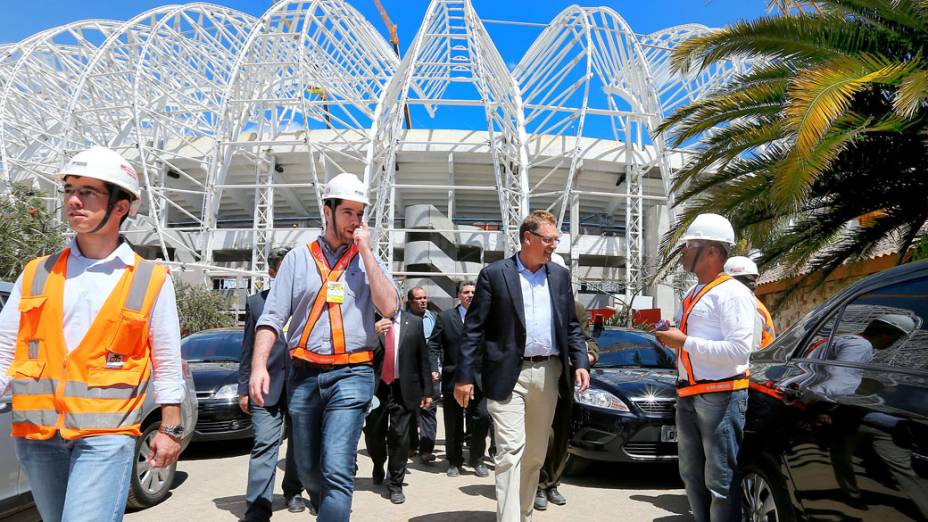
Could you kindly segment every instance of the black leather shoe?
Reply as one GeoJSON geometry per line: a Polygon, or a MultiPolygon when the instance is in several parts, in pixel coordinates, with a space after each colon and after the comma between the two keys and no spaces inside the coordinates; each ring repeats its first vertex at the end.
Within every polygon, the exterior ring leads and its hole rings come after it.
{"type": "Polygon", "coordinates": [[[433,453],[424,453],[420,455],[420,462],[424,465],[431,465],[436,459],[436,458],[433,453]]]}
{"type": "Polygon", "coordinates": [[[451,465],[448,469],[447,472],[447,476],[450,477],[456,477],[460,476],[460,469],[456,466],[451,465]]]}
{"type": "Polygon", "coordinates": [[[289,498],[286,502],[287,506],[287,510],[292,513],[296,513],[303,512],[306,508],[306,504],[303,498],[299,494],[289,498]]]}
{"type": "Polygon", "coordinates": [[[552,503],[559,506],[567,504],[566,498],[558,491],[556,487],[552,487],[546,490],[547,500],[552,503]]]}
{"type": "Polygon", "coordinates": [[[473,466],[475,475],[479,477],[489,477],[489,471],[487,467],[482,463],[478,463],[473,466]]]}
{"type": "Polygon", "coordinates": [[[548,504],[548,500],[545,493],[543,489],[538,489],[534,501],[534,509],[536,510],[543,511],[547,509],[548,504]]]}
{"type": "Polygon", "coordinates": [[[401,490],[391,490],[389,496],[390,502],[394,504],[401,504],[405,502],[405,497],[401,490]]]}

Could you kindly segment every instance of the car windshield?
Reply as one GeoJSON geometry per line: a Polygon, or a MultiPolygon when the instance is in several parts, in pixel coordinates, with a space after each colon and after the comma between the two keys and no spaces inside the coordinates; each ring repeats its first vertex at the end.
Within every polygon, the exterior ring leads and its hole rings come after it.
{"type": "Polygon", "coordinates": [[[635,332],[623,330],[610,330],[606,329],[595,339],[600,349],[600,357],[596,364],[597,368],[633,367],[671,369],[675,369],[675,357],[673,351],[660,345],[654,336],[645,332],[635,332]]]}
{"type": "Polygon", "coordinates": [[[239,362],[244,331],[211,331],[193,334],[183,339],[181,345],[182,357],[189,362],[239,362]]]}

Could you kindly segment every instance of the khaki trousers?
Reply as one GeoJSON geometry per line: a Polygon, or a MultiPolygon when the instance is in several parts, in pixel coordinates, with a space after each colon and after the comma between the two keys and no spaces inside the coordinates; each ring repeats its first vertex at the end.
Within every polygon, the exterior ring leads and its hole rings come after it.
{"type": "Polygon", "coordinates": [[[504,401],[487,400],[487,407],[495,427],[496,455],[494,459],[496,480],[497,518],[498,522],[531,522],[534,500],[539,479],[539,473],[545,459],[547,445],[558,396],[558,382],[562,369],[562,364],[558,357],[539,362],[524,361],[516,384],[511,395],[504,401]]]}

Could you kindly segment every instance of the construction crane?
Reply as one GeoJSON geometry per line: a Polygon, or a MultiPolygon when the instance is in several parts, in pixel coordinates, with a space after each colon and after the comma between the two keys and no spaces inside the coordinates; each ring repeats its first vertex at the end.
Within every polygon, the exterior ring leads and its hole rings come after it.
{"type": "MultiPolygon", "coordinates": [[[[400,58],[399,41],[397,30],[397,25],[393,23],[380,0],[373,0],[381,16],[389,35],[390,42],[397,57],[400,58]]],[[[407,129],[411,129],[411,119],[408,104],[404,108],[405,121],[407,129]]]]}

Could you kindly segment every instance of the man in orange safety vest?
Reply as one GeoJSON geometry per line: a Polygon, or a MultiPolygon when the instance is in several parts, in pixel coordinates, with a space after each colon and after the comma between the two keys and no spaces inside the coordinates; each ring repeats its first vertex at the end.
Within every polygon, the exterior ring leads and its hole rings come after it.
{"type": "Polygon", "coordinates": [[[75,237],[65,250],[28,262],[0,315],[0,393],[11,384],[13,397],[12,431],[19,461],[28,477],[39,513],[44,521],[79,520],[108,521],[122,520],[142,419],[142,405],[150,391],[161,408],[161,425],[151,441],[147,465],[167,468],[178,459],[182,432],[180,406],[185,390],[181,367],[179,330],[173,285],[166,268],[141,258],[119,234],[120,224],[138,209],[141,193],[137,174],[130,163],[113,150],[97,146],[76,154],[57,176],[64,184],[64,212],[75,237]]]}
{"type": "MultiPolygon", "coordinates": [[[[727,259],[724,266],[724,272],[748,287],[753,294],[759,273],[756,263],[748,257],[742,256],[734,256],[727,259]]],[[[756,330],[755,347],[763,350],[772,343],[776,335],[772,317],[765,305],[755,295],[755,305],[757,312],[758,324],[756,330]]]]}
{"type": "Polygon", "coordinates": [[[723,267],[729,250],[735,243],[734,230],[728,220],[716,214],[701,214],[694,219],[680,240],[684,241],[681,262],[685,270],[696,275],[699,283],[688,291],[676,318],[677,326],[655,333],[660,342],[677,351],[678,385],[676,423],[678,438],[678,465],[696,522],[724,522],[740,520],[739,479],[737,475],[737,456],[742,441],[749,380],[749,357],[754,348],[756,321],[755,300],[749,289],[723,272],[723,267]]]}

